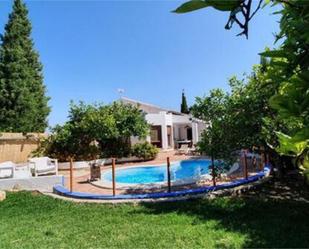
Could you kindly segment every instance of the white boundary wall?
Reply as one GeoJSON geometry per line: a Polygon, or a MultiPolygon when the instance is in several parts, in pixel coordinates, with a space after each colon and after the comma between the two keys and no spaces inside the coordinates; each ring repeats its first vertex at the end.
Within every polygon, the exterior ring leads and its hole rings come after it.
{"type": "Polygon", "coordinates": [[[17,178],[0,179],[0,190],[5,190],[7,191],[16,189],[21,190],[26,190],[31,191],[36,190],[42,192],[52,192],[55,185],[62,185],[64,181],[64,176],[60,175],[55,176],[55,175],[51,176],[41,176],[37,177],[25,178],[15,179],[17,178]]]}

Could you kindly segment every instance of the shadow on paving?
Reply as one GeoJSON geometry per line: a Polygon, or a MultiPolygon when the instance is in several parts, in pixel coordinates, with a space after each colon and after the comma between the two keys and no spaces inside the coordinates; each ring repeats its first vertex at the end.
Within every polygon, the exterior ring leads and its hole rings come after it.
{"type": "Polygon", "coordinates": [[[162,214],[175,212],[195,217],[194,221],[191,225],[203,224],[210,220],[216,220],[218,223],[218,228],[233,232],[239,232],[248,236],[248,240],[244,244],[244,248],[287,248],[309,248],[309,190],[297,181],[284,179],[283,181],[272,181],[265,184],[261,189],[250,192],[241,197],[227,198],[219,198],[211,200],[193,200],[181,202],[157,203],[146,203],[140,204],[147,208],[143,211],[136,211],[152,214],[162,214]]]}

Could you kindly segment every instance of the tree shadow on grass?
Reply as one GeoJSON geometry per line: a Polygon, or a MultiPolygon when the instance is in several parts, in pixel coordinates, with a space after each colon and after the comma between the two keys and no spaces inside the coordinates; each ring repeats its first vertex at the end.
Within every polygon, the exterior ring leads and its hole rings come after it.
{"type": "Polygon", "coordinates": [[[218,223],[217,228],[223,228],[231,232],[237,232],[249,236],[244,245],[245,248],[301,248],[309,248],[309,204],[301,201],[280,200],[257,198],[237,197],[239,198],[219,198],[211,200],[207,199],[199,200],[193,200],[178,202],[156,203],[142,203],[145,209],[137,211],[152,214],[162,214],[176,212],[180,215],[188,215],[194,217],[192,225],[196,224],[205,223],[210,220],[216,220],[218,223]]]}

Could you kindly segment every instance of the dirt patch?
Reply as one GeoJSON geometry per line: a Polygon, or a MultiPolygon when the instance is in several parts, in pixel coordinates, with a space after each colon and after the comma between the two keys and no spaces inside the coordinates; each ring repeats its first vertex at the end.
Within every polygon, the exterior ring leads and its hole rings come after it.
{"type": "Polygon", "coordinates": [[[34,196],[42,195],[42,193],[38,191],[34,190],[35,191],[31,191],[31,195],[34,196]]]}
{"type": "Polygon", "coordinates": [[[301,201],[309,203],[309,188],[307,184],[305,186],[303,177],[300,175],[298,171],[292,171],[287,173],[287,174],[280,178],[273,178],[268,182],[262,185],[243,194],[244,198],[261,198],[267,200],[267,199],[286,200],[297,201],[301,201]]]}

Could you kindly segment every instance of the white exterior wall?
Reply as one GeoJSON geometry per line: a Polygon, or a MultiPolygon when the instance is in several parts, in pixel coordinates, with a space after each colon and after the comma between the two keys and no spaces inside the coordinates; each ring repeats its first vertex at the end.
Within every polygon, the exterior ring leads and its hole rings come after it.
{"type": "MultiPolygon", "coordinates": [[[[167,149],[174,148],[174,144],[175,140],[182,140],[186,139],[187,135],[185,127],[188,126],[192,127],[192,141],[194,145],[201,139],[201,134],[206,127],[205,123],[195,120],[191,120],[191,117],[186,115],[185,116],[181,115],[177,115],[163,111],[157,113],[150,113],[146,114],[145,118],[148,124],[156,126],[161,126],[161,131],[162,149],[166,150],[167,149]],[[167,126],[171,126],[172,131],[171,136],[171,146],[168,146],[167,126]]],[[[145,141],[152,142],[149,135],[145,140],[141,141],[136,137],[131,137],[131,145],[145,141]]]]}
{"type": "Polygon", "coordinates": [[[175,138],[178,139],[183,140],[187,138],[186,128],[184,127],[189,126],[192,128],[192,140],[193,144],[196,144],[199,140],[200,142],[201,135],[203,131],[206,127],[205,123],[202,122],[187,115],[183,116],[179,115],[173,115],[174,133],[175,138]]]}
{"type": "Polygon", "coordinates": [[[186,128],[184,127],[188,126],[192,127],[191,126],[192,121],[191,121],[189,116],[177,115],[172,115],[173,128],[174,132],[174,139],[177,140],[185,140],[187,137],[186,128]]]}
{"type": "Polygon", "coordinates": [[[199,140],[199,136],[200,134],[199,135],[198,125],[199,127],[198,123],[194,122],[192,124],[192,140],[193,144],[196,144],[199,140]]]}
{"type": "Polygon", "coordinates": [[[201,140],[202,135],[203,131],[207,128],[206,124],[201,122],[194,122],[192,125],[192,131],[193,135],[192,140],[193,140],[193,144],[195,144],[201,140]]]}
{"type": "MultiPolygon", "coordinates": [[[[122,97],[121,100],[124,103],[136,105],[139,109],[146,113],[145,118],[149,125],[157,126],[161,126],[161,135],[162,149],[174,148],[175,141],[180,140],[186,140],[188,136],[187,133],[187,128],[190,127],[192,128],[192,141],[194,145],[200,140],[202,131],[207,128],[207,125],[199,119],[195,119],[190,115],[183,114],[169,110],[156,106],[138,101],[122,97]],[[171,126],[171,142],[170,146],[168,146],[167,126],[171,126]]],[[[131,144],[133,145],[140,142],[146,141],[151,142],[151,138],[149,134],[145,140],[140,140],[136,137],[131,137],[131,144]]]]}
{"type": "Polygon", "coordinates": [[[193,122],[191,121],[189,116],[173,115],[172,116],[172,120],[173,124],[190,124],[193,122]]]}
{"type": "Polygon", "coordinates": [[[174,133],[174,138],[177,140],[186,140],[187,138],[186,126],[191,126],[191,124],[175,124],[174,127],[175,135],[174,133]]]}
{"type": "Polygon", "coordinates": [[[142,143],[148,141],[146,142],[150,142],[150,137],[149,135],[144,139],[140,139],[140,138],[136,136],[132,136],[130,137],[130,141],[132,146],[138,143],[142,143]]]}
{"type": "Polygon", "coordinates": [[[131,136],[130,139],[131,146],[134,146],[136,144],[146,142],[150,143],[151,142],[151,138],[148,134],[145,139],[140,139],[139,137],[135,136],[131,136]]]}
{"type": "MultiPolygon", "coordinates": [[[[168,143],[167,130],[167,126],[171,126],[171,128],[173,123],[172,118],[172,114],[168,114],[165,112],[160,112],[157,114],[146,114],[146,116],[145,117],[147,122],[152,125],[156,125],[161,126],[162,145],[162,149],[167,149],[169,148],[168,143]]],[[[172,144],[173,142],[173,137],[172,139],[172,144]]]]}
{"type": "Polygon", "coordinates": [[[204,123],[200,122],[199,124],[198,122],[198,131],[199,137],[198,141],[199,141],[204,130],[207,129],[208,126],[204,123]]]}

